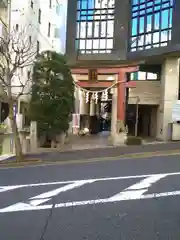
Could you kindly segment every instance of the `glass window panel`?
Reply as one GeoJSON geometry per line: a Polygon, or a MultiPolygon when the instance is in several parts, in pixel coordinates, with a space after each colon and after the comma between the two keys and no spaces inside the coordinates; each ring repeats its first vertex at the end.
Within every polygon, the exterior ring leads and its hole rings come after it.
{"type": "Polygon", "coordinates": [[[100,22],[99,21],[95,21],[94,24],[94,37],[99,37],[99,32],[100,22]]]}
{"type": "Polygon", "coordinates": [[[144,23],[145,25],[144,17],[140,17],[139,24],[139,33],[144,33],[144,23]]]}
{"type": "Polygon", "coordinates": [[[79,0],[77,4],[77,9],[81,9],[81,1],[79,0]]]}
{"type": "Polygon", "coordinates": [[[114,14],[114,9],[107,9],[109,10],[105,10],[107,14],[114,14]]]}
{"type": "Polygon", "coordinates": [[[86,36],[86,22],[81,22],[80,25],[80,38],[85,38],[86,36]]]}
{"type": "Polygon", "coordinates": [[[137,18],[133,19],[132,20],[132,35],[137,35],[137,32],[138,20],[137,18]]]}
{"type": "Polygon", "coordinates": [[[82,16],[81,15],[80,20],[87,20],[87,16],[82,16]]]}
{"type": "Polygon", "coordinates": [[[145,80],[146,78],[146,72],[143,72],[139,71],[138,74],[138,78],[137,76],[138,80],[145,80]]]}
{"type": "Polygon", "coordinates": [[[138,0],[132,0],[132,4],[134,5],[138,4],[138,0]]]}
{"type": "Polygon", "coordinates": [[[87,16],[85,15],[87,15],[87,11],[81,11],[81,15],[87,16]]]}
{"type": "Polygon", "coordinates": [[[78,11],[77,14],[77,20],[80,20],[81,18],[80,11],[78,11]]]}
{"type": "Polygon", "coordinates": [[[106,37],[106,21],[102,21],[101,24],[101,29],[100,36],[102,37],[106,37]]]}
{"type": "Polygon", "coordinates": [[[140,9],[144,9],[145,8],[145,4],[141,4],[143,5],[140,5],[140,9]]]}
{"type": "Polygon", "coordinates": [[[132,6],[132,11],[137,11],[138,10],[138,6],[134,6],[133,8],[132,6]]]}
{"type": "Polygon", "coordinates": [[[161,43],[160,46],[162,47],[167,46],[167,42],[163,43],[161,43]]]}
{"type": "Polygon", "coordinates": [[[89,0],[81,0],[81,9],[87,9],[87,1],[89,0]]]}
{"type": "Polygon", "coordinates": [[[92,38],[93,31],[92,22],[87,22],[87,37],[92,38]]]}
{"type": "Polygon", "coordinates": [[[145,49],[151,49],[151,46],[145,46],[145,49]]]}
{"type": "Polygon", "coordinates": [[[162,11],[161,20],[161,29],[164,29],[168,28],[168,17],[169,13],[167,12],[170,10],[167,9],[162,11]]]}
{"type": "Polygon", "coordinates": [[[77,26],[77,34],[76,35],[78,39],[80,36],[80,23],[78,21],[77,26]]]}
{"type": "Polygon", "coordinates": [[[157,78],[157,74],[151,73],[148,72],[147,75],[147,80],[156,80],[157,78]]]}
{"type": "Polygon", "coordinates": [[[93,9],[94,7],[94,0],[88,0],[88,9],[93,9]]]}
{"type": "Polygon", "coordinates": [[[106,48],[109,49],[113,49],[113,39],[107,39],[106,45],[107,43],[106,48]]]}
{"type": "Polygon", "coordinates": [[[141,36],[138,40],[138,46],[143,46],[144,44],[144,36],[141,36]]]}
{"type": "Polygon", "coordinates": [[[168,8],[169,7],[169,3],[165,3],[167,4],[163,4],[162,6],[163,10],[164,8],[168,8]]]}
{"type": "Polygon", "coordinates": [[[145,14],[145,10],[141,10],[143,11],[140,11],[140,15],[141,15],[145,14]]]}
{"type": "Polygon", "coordinates": [[[169,9],[169,28],[173,27],[172,26],[172,21],[173,9],[171,9],[173,8],[169,9]]]}
{"type": "Polygon", "coordinates": [[[156,47],[160,47],[160,46],[159,42],[158,44],[153,45],[154,49],[156,47]]]}
{"type": "Polygon", "coordinates": [[[86,40],[86,49],[92,49],[92,40],[86,40]]]}
{"type": "Polygon", "coordinates": [[[156,30],[160,28],[160,13],[158,12],[159,13],[155,13],[154,18],[154,29],[156,29],[156,30]]]}
{"type": "Polygon", "coordinates": [[[138,16],[138,12],[134,12],[136,13],[133,13],[132,17],[134,17],[138,16]]]}
{"type": "Polygon", "coordinates": [[[101,6],[101,5],[100,1],[96,0],[94,0],[95,6],[93,7],[98,8],[102,7],[101,6]]]}
{"type": "Polygon", "coordinates": [[[80,40],[79,43],[79,49],[85,49],[85,40],[80,40]]]}
{"type": "Polygon", "coordinates": [[[169,42],[171,40],[172,32],[173,31],[169,30],[169,34],[168,38],[169,42]]]}
{"type": "Polygon", "coordinates": [[[174,0],[170,0],[170,5],[173,6],[174,2],[174,0]]]}
{"type": "Polygon", "coordinates": [[[161,4],[161,0],[155,0],[155,4],[161,4]]]}
{"type": "Polygon", "coordinates": [[[148,7],[149,7],[153,6],[153,2],[149,2],[145,5],[148,7]]]}
{"type": "Polygon", "coordinates": [[[148,32],[152,31],[152,15],[147,15],[147,22],[146,31],[148,32]]]}
{"type": "MultiPolygon", "coordinates": [[[[113,8],[115,3],[115,0],[109,0],[108,3],[108,8],[113,8]]],[[[97,1],[98,0],[96,0],[96,1],[97,1]]]]}
{"type": "Polygon", "coordinates": [[[76,40],[75,43],[75,49],[79,49],[79,40],[76,40]]]}
{"type": "Polygon", "coordinates": [[[159,43],[160,41],[160,33],[158,32],[154,33],[153,34],[153,45],[155,43],[159,43]]]}
{"type": "Polygon", "coordinates": [[[137,45],[137,37],[133,37],[132,39],[131,37],[131,47],[136,47],[137,45]]]}
{"type": "Polygon", "coordinates": [[[161,34],[161,42],[169,41],[168,40],[168,31],[162,31],[161,34]]]}
{"type": "Polygon", "coordinates": [[[107,21],[107,37],[109,37],[109,38],[114,36],[114,20],[110,21],[107,21]]]}
{"type": "Polygon", "coordinates": [[[99,39],[93,39],[93,49],[99,49],[99,39]]]}
{"type": "Polygon", "coordinates": [[[155,6],[154,10],[157,11],[159,11],[161,8],[160,4],[159,6],[155,6]]]}
{"type": "Polygon", "coordinates": [[[153,9],[151,8],[149,8],[145,11],[148,13],[152,13],[153,9]]]}
{"type": "Polygon", "coordinates": [[[100,39],[100,49],[105,49],[106,47],[106,39],[100,39]]]}
{"type": "Polygon", "coordinates": [[[151,44],[152,40],[152,34],[146,34],[145,39],[145,45],[147,45],[151,44]]]}

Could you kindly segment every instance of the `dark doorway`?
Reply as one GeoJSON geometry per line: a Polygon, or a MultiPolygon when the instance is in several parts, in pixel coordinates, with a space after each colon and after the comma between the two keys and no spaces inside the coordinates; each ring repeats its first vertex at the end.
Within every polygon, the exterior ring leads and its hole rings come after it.
{"type": "Polygon", "coordinates": [[[137,112],[137,105],[133,105],[129,104],[127,109],[126,116],[126,123],[128,126],[128,134],[131,135],[135,135],[135,129],[137,114],[138,114],[138,132],[137,130],[138,136],[145,137],[149,137],[151,134],[151,130],[150,132],[151,126],[151,118],[153,106],[151,105],[138,105],[138,113],[137,112]]]}

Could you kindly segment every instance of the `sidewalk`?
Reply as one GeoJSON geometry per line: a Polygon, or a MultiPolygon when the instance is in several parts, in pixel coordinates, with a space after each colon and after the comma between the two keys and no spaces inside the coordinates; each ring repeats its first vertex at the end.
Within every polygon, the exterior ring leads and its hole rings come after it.
{"type": "MultiPolygon", "coordinates": [[[[48,148],[50,149],[39,148],[37,152],[25,155],[29,158],[36,158],[45,161],[58,161],[91,159],[105,157],[112,157],[123,156],[127,154],[140,154],[152,152],[167,151],[180,150],[180,142],[168,142],[154,141],[150,139],[144,141],[143,145],[137,146],[110,146],[107,135],[103,135],[98,138],[95,136],[73,137],[71,140],[71,143],[68,143],[63,146],[62,149],[54,149],[48,148]]],[[[7,154],[3,160],[1,155],[1,161],[8,158],[7,154]]],[[[13,159],[13,156],[8,156],[12,159],[13,159]]]]}

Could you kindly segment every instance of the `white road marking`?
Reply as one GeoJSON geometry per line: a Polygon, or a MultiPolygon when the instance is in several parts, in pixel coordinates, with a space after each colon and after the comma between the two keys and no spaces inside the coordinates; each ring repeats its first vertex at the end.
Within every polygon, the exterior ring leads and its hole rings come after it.
{"type": "Polygon", "coordinates": [[[89,183],[93,183],[95,181],[93,180],[81,180],[83,181],[78,181],[56,189],[49,191],[33,197],[29,199],[28,203],[26,203],[20,202],[12,205],[6,208],[9,209],[16,209],[17,211],[22,208],[37,207],[37,206],[50,200],[51,200],[52,197],[57,195],[63,192],[65,192],[82,186],[89,183]]]}
{"type": "Polygon", "coordinates": [[[65,192],[82,186],[88,183],[92,183],[95,181],[89,180],[84,180],[86,181],[81,181],[75,182],[59,188],[46,192],[31,198],[29,202],[30,205],[36,206],[41,204],[45,202],[50,200],[52,197],[57,195],[63,192],[65,192]]]}
{"type": "Polygon", "coordinates": [[[165,177],[167,175],[165,174],[160,174],[158,175],[153,175],[144,179],[137,183],[132,185],[131,186],[127,188],[123,191],[111,197],[110,199],[115,201],[123,199],[127,199],[128,200],[132,198],[133,199],[137,198],[137,199],[147,191],[148,191],[148,189],[152,184],[165,177]]]}
{"type": "Polygon", "coordinates": [[[0,187],[0,193],[12,190],[17,189],[20,187],[18,186],[7,186],[5,187],[0,187]]]}
{"type": "MultiPolygon", "coordinates": [[[[131,179],[144,178],[153,176],[157,176],[161,175],[163,174],[143,174],[145,175],[135,175],[129,176],[111,177],[98,178],[86,179],[80,180],[64,181],[50,182],[42,183],[28,184],[19,185],[5,186],[0,186],[0,188],[11,187],[15,187],[19,188],[28,187],[45,186],[52,185],[69,184],[80,181],[105,181],[116,180],[131,179]]],[[[162,173],[166,176],[171,176],[180,175],[180,172],[175,172],[171,173],[162,173]]]]}
{"type": "Polygon", "coordinates": [[[134,200],[147,199],[163,197],[170,196],[175,196],[180,195],[180,191],[168,192],[153,194],[149,194],[143,195],[148,189],[152,184],[165,177],[170,176],[180,175],[180,172],[170,173],[145,175],[125,176],[118,177],[102,178],[84,180],[70,181],[59,182],[41,183],[23,185],[5,186],[0,186],[0,192],[9,191],[18,188],[25,187],[44,186],[48,185],[69,184],[67,185],[41,194],[34,197],[30,198],[28,203],[20,202],[10,206],[0,209],[0,213],[11,212],[36,210],[49,209],[52,207],[52,204],[46,205],[39,205],[52,199],[52,197],[57,195],[60,193],[68,191],[75,188],[80,187],[87,183],[90,183],[102,181],[119,180],[145,178],[139,182],[130,186],[121,192],[109,198],[82,201],[78,201],[62,203],[56,204],[56,208],[70,207],[75,206],[89,205],[103,203],[110,203],[123,201],[128,200],[134,200]]]}
{"type": "MultiPolygon", "coordinates": [[[[172,192],[168,192],[153,194],[142,195],[137,198],[133,198],[133,196],[130,197],[130,199],[123,199],[115,201],[109,198],[92,200],[82,201],[69,202],[65,203],[60,203],[55,205],[55,208],[60,208],[73,207],[82,206],[99,204],[106,203],[115,203],[123,201],[132,200],[152,199],[161,198],[161,197],[176,196],[180,195],[180,191],[176,191],[172,192]]],[[[0,208],[0,213],[4,213],[22,211],[26,211],[43,210],[50,209],[52,208],[52,204],[50,205],[30,206],[29,204],[21,203],[16,203],[18,204],[1,209],[0,208]]]]}

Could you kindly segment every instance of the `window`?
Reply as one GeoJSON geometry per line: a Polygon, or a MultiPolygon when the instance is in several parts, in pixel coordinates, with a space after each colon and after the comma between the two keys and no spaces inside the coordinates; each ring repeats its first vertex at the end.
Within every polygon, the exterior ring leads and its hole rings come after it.
{"type": "Polygon", "coordinates": [[[38,16],[38,21],[41,25],[41,9],[39,9],[38,16]]]}
{"type": "Polygon", "coordinates": [[[34,4],[33,0],[31,0],[31,3],[30,3],[32,10],[34,6],[34,4]]]}
{"type": "Polygon", "coordinates": [[[40,44],[38,40],[37,42],[37,55],[39,54],[40,48],[40,44]]]}
{"type": "Polygon", "coordinates": [[[158,78],[158,74],[148,72],[138,71],[140,72],[136,72],[130,73],[130,80],[133,81],[133,80],[136,81],[150,80],[151,81],[155,80],[157,81],[161,79],[158,78]]]}
{"type": "Polygon", "coordinates": [[[59,3],[57,3],[56,8],[56,13],[59,17],[61,14],[61,8],[63,11],[63,5],[59,3]]]}
{"type": "Polygon", "coordinates": [[[172,17],[173,11],[173,0],[156,0],[152,1],[140,0],[132,0],[131,23],[131,36],[129,45],[130,51],[136,51],[154,48],[154,47],[158,47],[167,46],[171,40],[172,17]]]}
{"type": "Polygon", "coordinates": [[[32,44],[32,38],[33,37],[29,36],[29,44],[32,44]]]}
{"type": "Polygon", "coordinates": [[[80,54],[86,54],[107,53],[111,53],[113,49],[114,27],[114,8],[115,0],[106,0],[102,1],[96,0],[78,0],[77,7],[77,27],[76,40],[75,38],[76,43],[76,47],[80,54]]]}
{"type": "Polygon", "coordinates": [[[19,29],[19,24],[16,24],[15,26],[15,30],[18,31],[19,29]]]}
{"type": "Polygon", "coordinates": [[[52,8],[52,0],[49,0],[49,8],[52,8]]]}
{"type": "Polygon", "coordinates": [[[29,71],[27,71],[27,79],[30,79],[31,75],[31,72],[29,71]]]}
{"type": "Polygon", "coordinates": [[[60,38],[60,29],[59,28],[55,28],[54,33],[54,37],[56,38],[60,38]]]}
{"type": "Polygon", "coordinates": [[[52,36],[51,35],[51,23],[48,23],[48,37],[52,36]]]}

